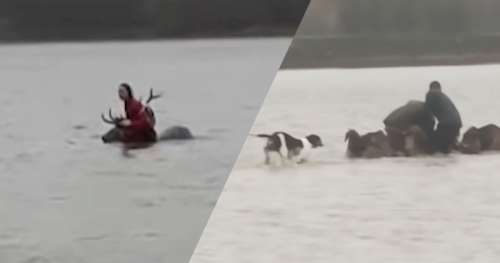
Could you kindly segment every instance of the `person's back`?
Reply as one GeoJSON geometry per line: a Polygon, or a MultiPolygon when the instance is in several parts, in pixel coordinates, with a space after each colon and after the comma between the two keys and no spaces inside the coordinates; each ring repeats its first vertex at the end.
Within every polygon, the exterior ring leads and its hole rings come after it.
{"type": "MultiPolygon", "coordinates": [[[[462,127],[462,123],[460,115],[456,107],[449,97],[441,91],[440,86],[434,86],[429,90],[427,94],[425,103],[427,107],[435,116],[439,123],[445,123],[450,125],[454,125],[458,127],[462,127]]],[[[440,85],[438,84],[431,84],[431,86],[436,85],[440,85]]]]}
{"type": "Polygon", "coordinates": [[[435,148],[441,152],[445,153],[449,153],[451,149],[456,143],[462,123],[460,115],[456,107],[449,97],[442,92],[440,83],[436,81],[431,83],[429,91],[427,92],[425,104],[439,122],[436,130],[433,135],[432,142],[435,148]]]}

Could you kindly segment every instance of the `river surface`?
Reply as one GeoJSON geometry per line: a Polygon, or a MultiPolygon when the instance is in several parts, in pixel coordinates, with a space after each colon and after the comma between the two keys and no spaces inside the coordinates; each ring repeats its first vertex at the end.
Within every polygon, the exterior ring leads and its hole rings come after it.
{"type": "Polygon", "coordinates": [[[322,136],[325,147],[314,152],[308,163],[299,166],[265,167],[262,149],[265,143],[259,138],[249,137],[228,180],[192,259],[192,263],[247,263],[360,262],[408,263],[435,262],[496,262],[500,256],[500,154],[488,154],[469,156],[457,154],[415,158],[389,158],[373,160],[349,160],[345,155],[344,134],[350,127],[362,132],[374,131],[383,127],[382,120],[394,109],[413,99],[423,100],[431,80],[440,80],[444,90],[454,101],[461,113],[465,127],[490,123],[500,124],[499,88],[500,65],[475,66],[354,69],[293,70],[279,72],[252,129],[252,133],[286,131],[299,138],[313,132],[322,136]]]}
{"type": "Polygon", "coordinates": [[[283,39],[209,40],[141,42],[73,43],[0,45],[0,79],[2,84],[0,103],[0,263],[62,263],[187,262],[190,256],[269,87],[291,40],[283,39]],[[135,89],[136,95],[145,97],[150,87],[164,96],[152,102],[159,131],[173,125],[185,125],[198,137],[194,141],[161,143],[146,149],[127,151],[116,145],[104,145],[99,137],[111,127],[101,121],[99,115],[111,106],[116,114],[123,113],[116,89],[121,82],[129,82],[135,89]]]}

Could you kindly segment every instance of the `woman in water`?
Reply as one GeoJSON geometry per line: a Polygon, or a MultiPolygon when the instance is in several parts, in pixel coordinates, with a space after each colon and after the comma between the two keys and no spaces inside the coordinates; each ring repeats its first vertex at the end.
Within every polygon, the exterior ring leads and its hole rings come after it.
{"type": "Polygon", "coordinates": [[[127,116],[119,122],[118,126],[122,128],[124,142],[152,142],[156,141],[157,137],[156,133],[154,129],[155,122],[152,110],[147,107],[134,97],[132,89],[128,83],[121,83],[118,92],[120,100],[124,101],[124,109],[127,116]]]}

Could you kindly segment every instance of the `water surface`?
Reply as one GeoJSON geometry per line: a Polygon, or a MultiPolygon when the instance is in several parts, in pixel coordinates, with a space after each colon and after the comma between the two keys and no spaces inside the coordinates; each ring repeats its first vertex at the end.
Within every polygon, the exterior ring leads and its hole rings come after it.
{"type": "Polygon", "coordinates": [[[500,73],[500,66],[463,66],[459,67],[443,67],[301,70],[280,71],[252,128],[252,133],[286,131],[299,137],[313,132],[322,136],[326,147],[315,152],[308,163],[295,167],[271,168],[264,166],[263,141],[258,138],[248,138],[208,224],[191,262],[249,262],[386,262],[492,262],[500,256],[500,178],[500,154],[435,156],[418,158],[391,158],[372,160],[350,160],[345,157],[344,134],[351,127],[363,132],[374,131],[383,127],[382,121],[388,113],[412,99],[423,100],[431,80],[440,80],[444,90],[455,102],[462,115],[464,126],[500,123],[498,77],[500,73]]]}
{"type": "Polygon", "coordinates": [[[2,84],[0,100],[0,175],[0,262],[44,263],[49,262],[107,263],[112,262],[187,262],[252,123],[289,43],[289,39],[248,39],[238,40],[163,41],[157,42],[7,45],[0,46],[0,77],[2,84]],[[158,131],[173,125],[186,125],[199,139],[187,142],[162,143],[146,149],[124,152],[122,147],[102,144],[99,137],[111,127],[101,122],[99,115],[110,107],[119,115],[122,106],[117,97],[117,87],[122,82],[129,82],[138,96],[145,96],[151,87],[164,96],[151,103],[156,112],[158,131]]]}

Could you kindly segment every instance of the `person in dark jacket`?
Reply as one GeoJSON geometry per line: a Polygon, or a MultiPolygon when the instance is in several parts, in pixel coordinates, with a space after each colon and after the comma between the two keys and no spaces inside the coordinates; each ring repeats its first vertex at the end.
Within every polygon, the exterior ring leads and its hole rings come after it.
{"type": "Polygon", "coordinates": [[[452,149],[456,146],[457,141],[462,125],[462,121],[459,113],[455,105],[447,95],[443,93],[439,82],[433,81],[430,85],[429,90],[426,95],[426,99],[425,103],[427,107],[432,113],[438,121],[437,129],[435,131],[431,139],[432,143],[437,151],[444,153],[450,153],[452,149]]]}

